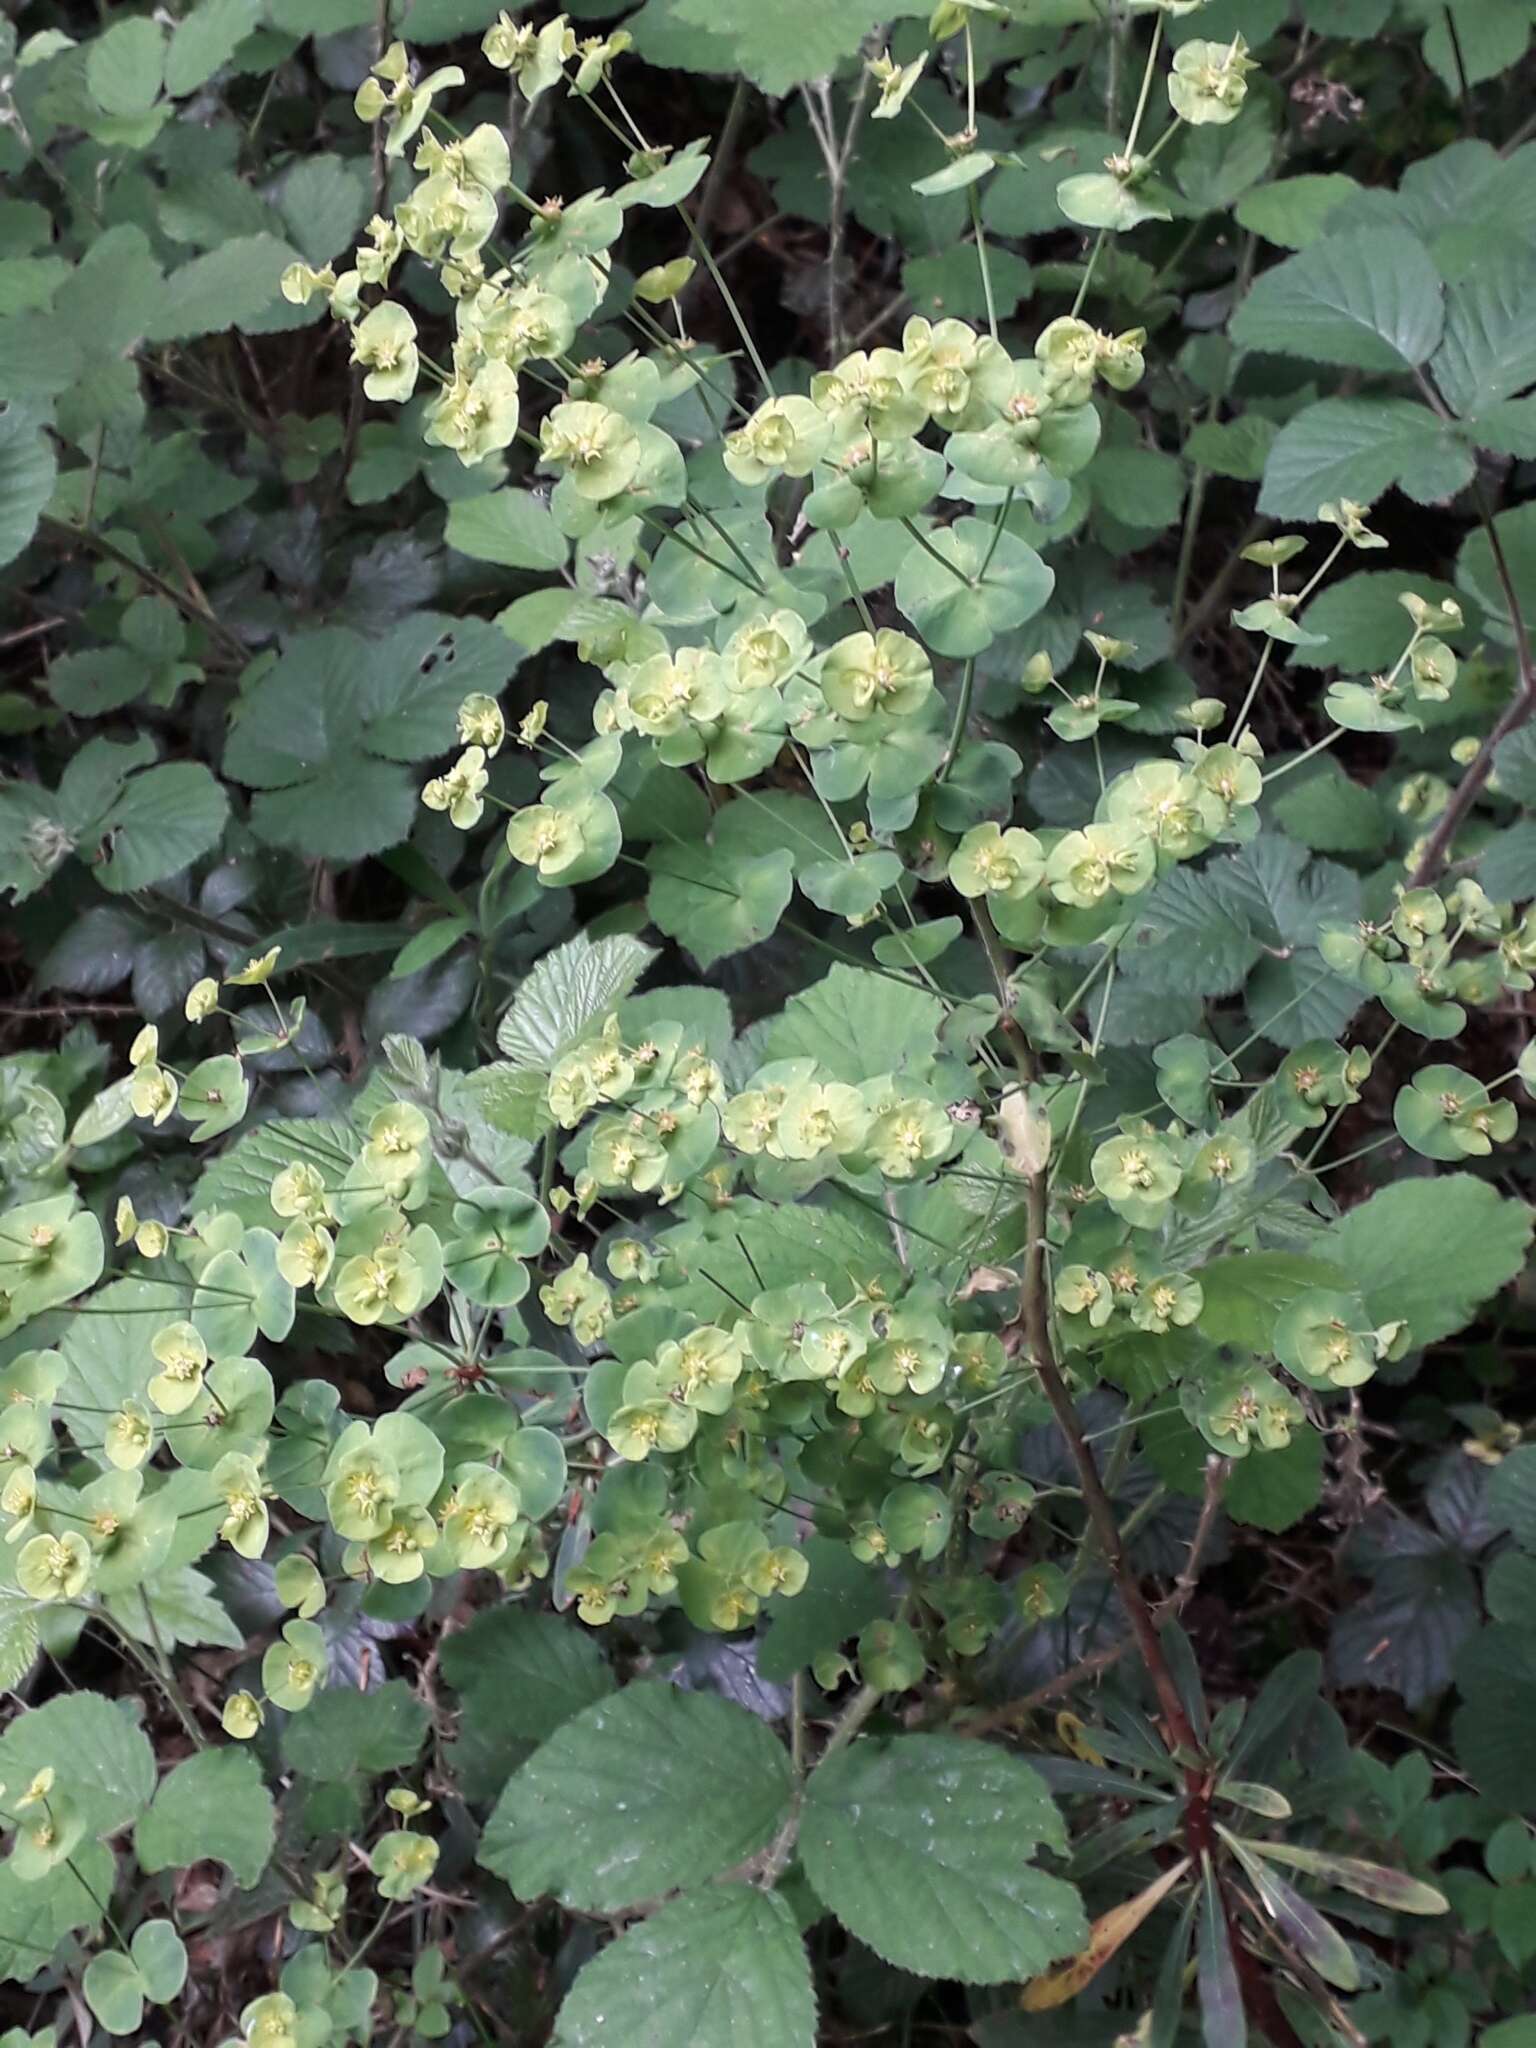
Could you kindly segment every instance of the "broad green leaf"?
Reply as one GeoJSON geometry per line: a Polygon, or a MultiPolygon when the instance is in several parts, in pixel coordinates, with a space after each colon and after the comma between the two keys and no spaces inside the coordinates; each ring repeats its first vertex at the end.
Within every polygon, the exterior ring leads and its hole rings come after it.
{"type": "Polygon", "coordinates": [[[1492,1526],[1508,1531],[1522,1550],[1536,1556],[1536,1445],[1524,1445],[1510,1452],[1490,1473],[1484,1497],[1484,1509],[1492,1526]]]}
{"type": "Polygon", "coordinates": [[[1299,1294],[1314,1288],[1340,1288],[1346,1283],[1341,1272],[1321,1261],[1285,1252],[1269,1251],[1236,1254],[1211,1260],[1200,1269],[1199,1277],[1204,1299],[1198,1328],[1216,1343],[1236,1345],[1257,1353],[1268,1351],[1276,1315],[1299,1294]]]}
{"type": "Polygon", "coordinates": [[[1536,253],[1523,245],[1504,246],[1471,276],[1453,284],[1447,291],[1445,334],[1430,368],[1436,385],[1455,413],[1474,421],[1478,415],[1536,383],[1536,253]]]}
{"type": "Polygon", "coordinates": [[[1478,2037],[1477,2048],[1536,2048],[1536,2015],[1502,2020],[1481,2032],[1478,2037]]]}
{"type": "Polygon", "coordinates": [[[225,745],[224,773],[256,789],[251,822],[259,838],[316,857],[355,859],[405,840],[418,813],[418,779],[403,765],[453,747],[457,706],[471,691],[497,692],[518,663],[516,653],[494,627],[476,619],[454,620],[431,612],[409,616],[378,640],[339,627],[293,635],[277,663],[252,686],[225,745]]]}
{"type": "Polygon", "coordinates": [[[519,986],[497,1029],[497,1048],[514,1067],[548,1071],[564,1052],[575,1046],[617,1008],[656,957],[655,950],[630,935],[620,934],[593,941],[581,932],[541,958],[519,986]]]}
{"type": "MultiPolygon", "coordinates": [[[[1456,580],[1462,591],[1470,594],[1485,612],[1489,631],[1507,646],[1514,640],[1508,604],[1494,566],[1488,536],[1479,525],[1467,536],[1457,557],[1456,580]]],[[[1523,614],[1529,619],[1536,600],[1536,503],[1525,503],[1496,514],[1494,523],[1523,614]]]]}
{"type": "Polygon", "coordinates": [[[858,52],[862,39],[877,22],[926,11],[904,0],[818,0],[776,0],[771,12],[739,0],[723,7],[718,0],[673,0],[672,9],[679,23],[695,31],[704,30],[729,49],[732,67],[770,96],[784,95],[803,82],[829,74],[858,52]]]}
{"type": "MultiPolygon", "coordinates": [[[[1390,669],[1407,645],[1413,627],[1399,599],[1405,594],[1417,594],[1434,603],[1460,599],[1460,593],[1439,578],[1402,571],[1361,571],[1328,585],[1308,606],[1301,621],[1308,631],[1323,637],[1322,647],[1301,646],[1290,651],[1291,667],[1336,669],[1344,675],[1356,675],[1390,669]]],[[[1469,628],[1476,631],[1476,620],[1469,614],[1469,628]]],[[[1461,645],[1461,636],[1447,635],[1461,645]]]]}
{"type": "Polygon", "coordinates": [[[1083,1946],[1088,1930],[1076,1889],[1031,1865],[1028,1854],[1040,1844],[1064,1849],[1065,1835],[1059,1815],[1039,1776],[1024,1762],[994,1747],[944,1735],[906,1735],[886,1741],[864,1737],[819,1767],[810,1777],[797,1844],[812,1888],[848,1929],[894,1965],[921,1975],[984,1983],[1030,1978],[1083,1946]]]}
{"type": "Polygon", "coordinates": [[[102,1843],[88,1840],[78,1845],[67,1861],[36,1880],[17,1878],[11,1858],[0,1864],[0,1977],[24,1982],[37,1976],[41,1957],[53,1956],[72,1932],[98,1929],[103,1923],[103,1902],[112,1896],[116,1866],[112,1851],[102,1843]]]}
{"type": "MultiPolygon", "coordinates": [[[[82,348],[57,304],[50,312],[24,312],[0,321],[0,384],[11,401],[55,398],[78,380],[84,369],[82,348]]],[[[32,425],[30,410],[14,409],[4,415],[16,433],[32,425]]]]}
{"type": "Polygon", "coordinates": [[[349,1123],[319,1119],[276,1119],[243,1134],[233,1146],[205,1168],[195,1188],[199,1207],[231,1208],[245,1224],[283,1231],[287,1223],[271,1207],[269,1197],[272,1180],[289,1165],[306,1164],[317,1168],[331,1186],[339,1185],[362,1146],[362,1138],[349,1123]]]}
{"type": "MultiPolygon", "coordinates": [[[[957,247],[908,259],[902,270],[902,283],[916,310],[933,320],[952,317],[984,321],[987,309],[981,269],[974,248],[957,247]]],[[[1032,288],[1033,274],[1028,263],[1004,248],[988,249],[988,276],[998,317],[1007,317],[1032,288]]]]}
{"type": "Polygon", "coordinates": [[[857,1082],[885,1074],[906,1074],[935,1053],[945,1009],[940,1001],[925,990],[888,976],[838,963],[823,977],[790,998],[770,1024],[763,1045],[767,1059],[812,1058],[824,1066],[831,1077],[844,1082],[857,1082]]]}
{"type": "Polygon", "coordinates": [[[755,858],[727,855],[704,844],[663,842],[650,857],[652,880],[647,901],[652,919],[661,931],[678,940],[705,971],[721,958],[761,942],[773,933],[793,893],[793,856],[786,850],[771,851],[755,858]]]}
{"type": "Polygon", "coordinates": [[[157,100],[163,83],[166,49],[164,32],[158,22],[144,14],[120,19],[89,45],[86,58],[86,79],[92,97],[104,113],[117,116],[134,116],[147,112],[157,100]]]}
{"type": "Polygon", "coordinates": [[[1422,46],[1424,60],[1437,74],[1450,94],[1456,95],[1512,69],[1520,62],[1529,44],[1532,28],[1529,6],[1521,0],[1450,0],[1430,11],[1422,46]]]}
{"type": "Polygon", "coordinates": [[[13,1586],[0,1586],[0,1682],[8,1691],[18,1687],[29,1670],[37,1653],[39,1637],[35,1603],[13,1586]]]}
{"type": "Polygon", "coordinates": [[[1264,474],[1265,464],[1279,431],[1274,422],[1262,414],[1250,412],[1228,422],[1205,421],[1195,427],[1186,441],[1186,454],[1193,463],[1216,474],[1256,483],[1264,474]]]}
{"type": "Polygon", "coordinates": [[[318,1692],[305,1712],[291,1716],[283,1728],[283,1757],[289,1768],[311,1779],[327,1783],[358,1775],[372,1776],[408,1769],[418,1756],[429,1726],[429,1714],[404,1680],[394,1678],[375,1690],[361,1691],[345,1685],[330,1685],[318,1692]]]}
{"type": "MultiPolygon", "coordinates": [[[[403,23],[403,33],[415,43],[431,44],[485,28],[494,21],[499,10],[492,0],[412,0],[403,23]]],[[[329,7],[339,10],[353,4],[353,0],[326,0],[329,7]]]]}
{"type": "MultiPolygon", "coordinates": [[[[151,1579],[128,1591],[107,1597],[106,1606],[119,1627],[151,1649],[171,1650],[180,1645],[210,1645],[227,1649],[241,1649],[246,1636],[214,1594],[211,1582],[203,1573],[169,1561],[151,1579]]],[[[201,1530],[187,1527],[187,1547],[196,1556],[206,1549],[215,1526],[207,1505],[198,1504],[204,1518],[201,1530]]]]}
{"type": "Polygon", "coordinates": [[[1229,994],[1240,987],[1262,952],[1240,907],[1223,896],[1210,872],[1181,867],[1173,870],[1145,897],[1141,918],[1132,929],[1124,950],[1125,963],[1141,985],[1155,993],[1229,994]]]}
{"type": "Polygon", "coordinates": [[[94,869],[102,886],[118,894],[142,889],[178,873],[216,845],[229,815],[229,801],[224,789],[201,762],[180,761],[161,764],[131,778],[101,823],[103,856],[94,869]]]}
{"type": "Polygon", "coordinates": [[[0,566],[11,561],[29,544],[53,490],[57,468],[51,445],[23,408],[13,402],[0,416],[0,566]]]}
{"type": "MultiPolygon", "coordinates": [[[[91,1835],[106,1835],[135,1820],[148,1807],[155,1782],[155,1761],[148,1738],[123,1708],[93,1692],[80,1691],[64,1694],[14,1717],[0,1740],[0,1783],[25,1785],[42,1769],[52,1767],[68,1790],[91,1835]]],[[[6,1930],[0,1918],[0,1939],[6,1930]]]]}
{"type": "Polygon", "coordinates": [[[1210,124],[1186,129],[1174,164],[1173,177],[1191,208],[1203,213],[1225,212],[1265,177],[1274,156],[1276,141],[1272,111],[1258,96],[1250,96],[1235,121],[1224,124],[1210,124]]]}
{"type": "Polygon", "coordinates": [[[448,511],[445,536],[449,547],[475,559],[518,569],[559,571],[566,565],[570,544],[546,505],[530,491],[507,487],[453,504],[448,511]]]}
{"type": "Polygon", "coordinates": [[[1328,399],[1301,411],[1280,430],[1266,462],[1258,509],[1276,520],[1314,520],[1321,505],[1344,497],[1368,506],[1394,484],[1419,505],[1448,499],[1470,482],[1474,465],[1470,448],[1421,404],[1404,398],[1328,399]]]}
{"type": "Polygon", "coordinates": [[[582,1968],[563,2004],[556,2023],[553,2048],[605,2048],[619,2040],[628,2048],[803,2048],[815,2048],[816,2001],[804,1947],[793,1913],[780,1896],[734,1882],[686,1895],[636,1925],[582,1968]]]}
{"type": "Polygon", "coordinates": [[[441,1661],[444,1677],[460,1694],[459,1738],[453,1751],[455,1767],[470,1796],[494,1799],[531,1746],[543,1741],[572,1716],[614,1692],[614,1681],[595,1636],[561,1617],[504,1604],[482,1614],[444,1640],[441,1661]]]}
{"type": "MultiPolygon", "coordinates": [[[[268,14],[273,26],[295,36],[324,36],[371,24],[375,17],[374,0],[268,0],[268,14]]],[[[487,12],[483,26],[494,18],[494,12],[487,12]]]]}
{"type": "Polygon", "coordinates": [[[1390,836],[1385,804],[1373,789],[1356,782],[1328,756],[1319,756],[1316,762],[1284,778],[1269,802],[1268,812],[1290,837],[1317,852],[1373,855],[1381,851],[1390,836]]]}
{"type": "Polygon", "coordinates": [[[1496,1188],[1465,1173],[1414,1178],[1380,1190],[1334,1225],[1321,1247],[1326,1257],[1346,1271],[1374,1319],[1408,1321],[1415,1346],[1433,1343],[1460,1330],[1482,1305],[1520,1272],[1532,1233],[1532,1212],[1524,1202],[1501,1195],[1496,1188]]]}
{"type": "Polygon", "coordinates": [[[95,1293],[85,1305],[93,1312],[73,1317],[58,1345],[69,1369],[62,1394],[70,1406],[62,1415],[70,1436],[84,1452],[100,1451],[107,1420],[128,1395],[142,1399],[149,1379],[158,1368],[149,1346],[159,1325],[186,1316],[190,1303],[190,1286],[183,1280],[158,1277],[117,1279],[95,1293]]]}
{"type": "Polygon", "coordinates": [[[184,97],[202,85],[231,58],[239,44],[257,27],[261,13],[260,0],[197,0],[197,4],[179,21],[173,31],[165,63],[165,90],[173,97],[184,97]]]}
{"type": "Polygon", "coordinates": [[[1530,1770],[1530,1730],[1536,1718],[1536,1630],[1524,1619],[1520,1624],[1496,1623],[1474,1634],[1457,1659],[1456,1678],[1462,1701],[1453,1719],[1453,1739],[1458,1759],[1478,1790],[1511,1812],[1536,1813],[1536,1779],[1530,1770]]]}
{"type": "Polygon", "coordinates": [[[756,1668],[762,1678],[782,1684],[820,1655],[833,1650],[859,1633],[870,1622],[888,1616],[895,1602],[895,1575],[879,1567],[861,1563],[844,1542],[813,1535],[802,1545],[811,1573],[801,1593],[770,1604],[768,1624],[760,1642],[756,1668]]]}
{"type": "Polygon", "coordinates": [[[1456,1652],[1477,1626],[1477,1586],[1467,1563],[1447,1544],[1423,1552],[1386,1558],[1374,1575],[1368,1592],[1351,1600],[1335,1617],[1330,1640],[1330,1658],[1335,1676],[1342,1685],[1384,1688],[1399,1694],[1417,1712],[1450,1684],[1456,1652]]]}
{"type": "Polygon", "coordinates": [[[790,1794],[789,1755],[761,1720],[711,1694],[688,1694],[661,1682],[641,1681],[565,1720],[509,1782],[485,1828],[478,1858],[528,1901],[550,1893],[578,1911],[610,1912],[681,1886],[702,1883],[766,1846],[785,1814],[790,1794]]]}
{"type": "Polygon", "coordinates": [[[1290,250],[1304,249],[1323,235],[1328,217],[1361,189],[1354,179],[1341,173],[1304,173],[1260,186],[1239,198],[1234,209],[1238,225],[1267,241],[1290,250]]]}
{"type": "Polygon", "coordinates": [[[152,1873],[210,1858],[226,1864],[243,1890],[256,1886],[272,1853],[275,1837],[275,1807],[255,1754],[229,1746],[200,1751],[177,1765],[160,1783],[150,1807],[135,1827],[134,1849],[143,1870],[152,1873]]]}
{"type": "Polygon", "coordinates": [[[1256,1450],[1232,1467],[1223,1495],[1223,1507],[1236,1522],[1277,1533],[1292,1526],[1317,1507],[1322,1494],[1324,1445],[1321,1435],[1308,1425],[1294,1431],[1289,1445],[1275,1450],[1256,1450]]]}
{"type": "Polygon", "coordinates": [[[313,265],[319,266],[338,256],[353,242],[370,207],[367,180],[357,164],[333,155],[309,155],[295,165],[284,181],[277,201],[295,248],[313,265]]]}
{"type": "Polygon", "coordinates": [[[1441,280],[1422,244],[1404,229],[1386,227],[1328,236],[1262,274],[1232,318],[1230,336],[1241,347],[1367,370],[1402,371],[1427,361],[1440,342],[1444,318],[1441,280]]]}
{"type": "Polygon", "coordinates": [[[182,341],[233,328],[263,331],[267,317],[278,311],[283,325],[298,324],[289,317],[300,311],[281,302],[278,283],[283,271],[297,259],[297,250],[274,235],[260,233],[233,239],[168,273],[153,315],[146,328],[147,338],[159,342],[182,341]]]}

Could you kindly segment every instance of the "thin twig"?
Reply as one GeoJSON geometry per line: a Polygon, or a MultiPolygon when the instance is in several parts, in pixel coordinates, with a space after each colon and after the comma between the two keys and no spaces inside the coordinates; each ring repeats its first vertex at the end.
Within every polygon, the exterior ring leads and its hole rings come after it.
{"type": "Polygon", "coordinates": [[[1411,887],[1423,887],[1438,875],[1456,835],[1491,774],[1499,744],[1536,714],[1536,669],[1529,634],[1508,560],[1494,519],[1479,486],[1474,486],[1495,572],[1510,615],[1520,685],[1462,777],[1430,835],[1414,871],[1411,887]]]}

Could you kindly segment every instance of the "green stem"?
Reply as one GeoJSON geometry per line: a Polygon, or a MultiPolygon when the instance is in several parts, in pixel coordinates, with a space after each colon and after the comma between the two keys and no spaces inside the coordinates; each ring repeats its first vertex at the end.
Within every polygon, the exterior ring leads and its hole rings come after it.
{"type": "Polygon", "coordinates": [[[951,730],[945,754],[936,773],[935,781],[941,784],[947,779],[964,738],[965,729],[969,718],[974,688],[976,663],[974,655],[965,661],[951,730]]]}

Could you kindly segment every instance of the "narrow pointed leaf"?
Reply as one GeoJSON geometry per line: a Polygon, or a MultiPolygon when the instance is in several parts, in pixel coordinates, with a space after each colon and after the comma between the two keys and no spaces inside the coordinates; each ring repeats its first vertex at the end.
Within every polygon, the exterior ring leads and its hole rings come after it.
{"type": "Polygon", "coordinates": [[[1394,1910],[1427,1915],[1447,1912],[1449,1902],[1437,1889],[1404,1873],[1366,1861],[1283,1843],[1249,1842],[1246,1846],[1263,1857],[1303,1871],[1394,1910]]]}

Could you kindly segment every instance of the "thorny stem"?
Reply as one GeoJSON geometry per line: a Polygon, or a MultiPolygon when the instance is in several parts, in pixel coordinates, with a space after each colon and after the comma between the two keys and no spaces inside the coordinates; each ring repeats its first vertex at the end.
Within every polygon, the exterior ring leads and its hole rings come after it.
{"type": "MultiPolygon", "coordinates": [[[[1199,1755],[1201,1746],[1180,1695],[1151,1610],[1127,1559],[1118,1520],[1056,1357],[1049,1309],[1047,1264],[1049,1208],[1049,1170],[1044,1166],[1027,1181],[1027,1245],[1016,1329],[1023,1337],[1042,1388],[1077,1470],[1083,1500],[1163,1716],[1169,1747],[1199,1755]]],[[[1015,1019],[1011,1042],[1021,1080],[1028,1084],[1034,1077],[1034,1061],[1015,1019]]]]}

